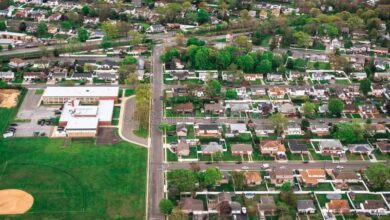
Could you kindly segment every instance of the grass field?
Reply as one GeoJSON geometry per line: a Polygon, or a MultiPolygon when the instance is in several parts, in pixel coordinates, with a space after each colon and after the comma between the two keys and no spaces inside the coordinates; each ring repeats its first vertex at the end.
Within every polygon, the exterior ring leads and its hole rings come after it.
{"type": "Polygon", "coordinates": [[[69,142],[67,147],[63,147],[65,139],[31,138],[12,138],[8,139],[0,139],[0,189],[15,188],[24,190],[33,195],[35,201],[31,210],[27,213],[18,217],[25,219],[145,219],[145,212],[146,178],[147,150],[143,148],[124,142],[108,146],[96,146],[93,139],[80,139],[69,142]]]}

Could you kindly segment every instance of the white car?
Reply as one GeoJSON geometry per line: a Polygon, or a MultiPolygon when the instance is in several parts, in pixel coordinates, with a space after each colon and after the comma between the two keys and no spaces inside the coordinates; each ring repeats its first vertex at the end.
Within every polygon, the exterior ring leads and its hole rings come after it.
{"type": "Polygon", "coordinates": [[[14,133],[12,132],[7,132],[3,134],[3,138],[6,138],[14,136],[14,133]]]}
{"type": "Polygon", "coordinates": [[[242,207],[241,210],[242,214],[246,214],[247,212],[247,211],[246,207],[242,207]]]}
{"type": "Polygon", "coordinates": [[[244,166],[240,169],[244,170],[248,170],[250,168],[248,166],[244,166]]]}
{"type": "Polygon", "coordinates": [[[263,164],[261,168],[263,169],[267,169],[271,166],[268,164],[263,164]]]}
{"type": "Polygon", "coordinates": [[[340,170],[344,168],[344,167],[340,165],[339,164],[336,168],[340,170]]]}

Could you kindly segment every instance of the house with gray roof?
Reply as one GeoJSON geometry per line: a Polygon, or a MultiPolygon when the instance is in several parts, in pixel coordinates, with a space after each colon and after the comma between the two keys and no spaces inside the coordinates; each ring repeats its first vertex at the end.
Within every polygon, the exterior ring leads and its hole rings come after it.
{"type": "Polygon", "coordinates": [[[298,200],[297,203],[297,210],[299,213],[306,214],[314,214],[316,210],[313,200],[298,200]]]}

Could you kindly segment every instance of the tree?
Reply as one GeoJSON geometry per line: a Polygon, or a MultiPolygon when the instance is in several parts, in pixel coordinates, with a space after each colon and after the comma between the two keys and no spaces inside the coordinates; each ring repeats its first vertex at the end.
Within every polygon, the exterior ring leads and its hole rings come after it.
{"type": "Polygon", "coordinates": [[[83,14],[84,16],[85,14],[85,16],[89,14],[90,10],[88,6],[89,5],[84,5],[81,10],[83,14]]]}
{"type": "Polygon", "coordinates": [[[390,101],[388,101],[385,106],[386,112],[389,116],[390,114],[390,101]]]}
{"type": "Polygon", "coordinates": [[[169,217],[169,220],[187,220],[188,218],[188,214],[184,213],[179,207],[174,207],[176,208],[173,208],[169,217]]]}
{"type": "Polygon", "coordinates": [[[7,27],[4,21],[1,21],[0,24],[0,31],[4,31],[8,28],[7,27]]]}
{"type": "Polygon", "coordinates": [[[132,86],[136,85],[139,81],[138,76],[135,72],[130,72],[129,74],[128,72],[125,82],[128,85],[132,85],[132,86]]]}
{"type": "Polygon", "coordinates": [[[8,44],[8,50],[12,50],[13,48],[12,44],[8,44]]]}
{"type": "Polygon", "coordinates": [[[360,81],[360,83],[359,88],[362,93],[366,96],[367,96],[367,95],[371,90],[371,83],[370,79],[366,78],[360,81]]]}
{"type": "Polygon", "coordinates": [[[42,22],[39,22],[37,26],[37,36],[40,37],[46,37],[48,34],[48,29],[46,24],[42,22]]]}
{"type": "Polygon", "coordinates": [[[212,99],[215,99],[219,97],[221,92],[221,84],[216,80],[211,80],[209,81],[208,81],[205,87],[205,92],[208,97],[212,99]]]}
{"type": "Polygon", "coordinates": [[[244,172],[234,171],[231,174],[231,180],[235,188],[235,190],[242,190],[246,184],[245,177],[243,173],[244,172]]]}
{"type": "Polygon", "coordinates": [[[288,125],[289,121],[282,113],[278,112],[278,113],[273,114],[270,118],[271,123],[277,132],[279,134],[283,132],[284,130],[288,125]]]}
{"type": "Polygon", "coordinates": [[[226,99],[231,100],[236,100],[238,96],[237,93],[237,91],[233,89],[228,89],[226,92],[225,97],[226,99]]]}
{"type": "Polygon", "coordinates": [[[302,119],[301,124],[301,128],[302,130],[307,131],[310,126],[310,124],[309,120],[305,119],[302,119]]]}
{"type": "Polygon", "coordinates": [[[159,208],[161,213],[165,215],[167,215],[171,214],[172,210],[174,206],[171,200],[167,199],[161,199],[159,203],[159,208]]]}
{"type": "Polygon", "coordinates": [[[218,168],[214,167],[211,167],[207,168],[204,174],[204,184],[207,186],[213,186],[217,184],[222,178],[222,174],[220,170],[218,168]]]}
{"type": "Polygon", "coordinates": [[[77,30],[78,38],[80,42],[87,42],[85,41],[89,39],[89,35],[88,31],[84,28],[78,28],[77,30]]]}
{"type": "Polygon", "coordinates": [[[136,107],[134,115],[135,119],[139,122],[139,129],[148,129],[149,119],[150,106],[150,102],[151,90],[149,85],[147,84],[140,84],[135,87],[136,102],[136,107]]]}
{"type": "Polygon", "coordinates": [[[195,175],[191,170],[185,169],[175,169],[177,170],[173,170],[168,174],[170,178],[170,184],[171,186],[176,188],[180,192],[191,192],[195,190],[196,179],[195,175]]]}
{"type": "Polygon", "coordinates": [[[339,139],[341,141],[348,143],[355,143],[364,139],[364,127],[360,121],[354,120],[351,122],[341,122],[336,124],[336,130],[333,134],[335,138],[339,139]]]}
{"type": "Polygon", "coordinates": [[[263,38],[262,33],[259,30],[255,31],[252,35],[252,42],[253,44],[258,46],[261,45],[263,38]]]}
{"type": "Polygon", "coordinates": [[[140,44],[142,43],[144,39],[144,35],[139,32],[140,31],[134,30],[130,30],[128,33],[129,39],[130,37],[131,45],[135,45],[140,44]]]}
{"type": "Polygon", "coordinates": [[[254,66],[255,62],[252,57],[248,54],[247,55],[241,56],[237,58],[237,62],[239,67],[245,72],[249,72],[253,71],[254,66]]]}
{"type": "Polygon", "coordinates": [[[198,39],[200,38],[194,37],[190,37],[187,41],[187,46],[194,45],[199,46],[203,46],[205,45],[205,41],[198,39]]]}
{"type": "Polygon", "coordinates": [[[252,43],[250,41],[249,37],[244,35],[240,35],[240,36],[234,38],[234,43],[239,49],[240,47],[241,53],[247,53],[251,51],[253,47],[252,43]]]}
{"type": "Polygon", "coordinates": [[[223,159],[223,153],[219,151],[216,152],[211,155],[213,161],[215,161],[217,163],[223,159]]]}
{"type": "Polygon", "coordinates": [[[378,190],[383,190],[388,183],[387,183],[390,179],[390,168],[385,164],[380,163],[370,164],[369,166],[365,171],[364,173],[368,179],[370,184],[373,189],[378,190]]]}
{"type": "Polygon", "coordinates": [[[293,33],[293,35],[295,40],[298,46],[298,47],[302,47],[307,48],[311,45],[311,39],[310,35],[307,34],[307,33],[300,31],[293,33]]]}
{"type": "Polygon", "coordinates": [[[197,21],[201,24],[202,24],[209,21],[210,17],[209,13],[206,11],[202,9],[199,9],[197,13],[197,21]]]}
{"type": "Polygon", "coordinates": [[[316,105],[314,103],[307,101],[303,106],[304,117],[305,116],[307,118],[313,118],[316,112],[316,105]]]}
{"type": "Polygon", "coordinates": [[[231,55],[228,51],[224,50],[222,50],[221,52],[220,50],[220,54],[219,52],[217,56],[217,62],[216,60],[218,68],[219,69],[224,69],[228,68],[228,67],[231,63],[231,55]]]}
{"type": "Polygon", "coordinates": [[[270,61],[267,59],[264,60],[263,59],[258,67],[256,67],[256,71],[260,72],[261,73],[270,73],[272,70],[272,65],[271,61],[270,61]]]}
{"type": "Polygon", "coordinates": [[[329,101],[328,106],[328,110],[329,110],[331,114],[338,116],[340,116],[340,115],[342,112],[344,108],[344,104],[340,99],[336,98],[331,98],[329,101]]]}
{"type": "Polygon", "coordinates": [[[23,32],[26,31],[27,27],[27,26],[25,22],[21,22],[19,25],[19,29],[18,27],[19,31],[23,32]]]}
{"type": "Polygon", "coordinates": [[[72,25],[70,21],[65,21],[61,22],[61,28],[65,30],[70,30],[72,27],[72,25]]]}
{"type": "Polygon", "coordinates": [[[114,39],[118,37],[119,37],[119,33],[118,29],[114,23],[107,21],[106,21],[102,23],[101,26],[102,29],[105,34],[105,36],[109,39],[114,39]]]}

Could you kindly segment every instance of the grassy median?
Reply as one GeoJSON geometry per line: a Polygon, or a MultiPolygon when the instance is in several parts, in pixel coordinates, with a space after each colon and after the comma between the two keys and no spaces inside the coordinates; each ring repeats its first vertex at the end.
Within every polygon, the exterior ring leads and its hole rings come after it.
{"type": "Polygon", "coordinates": [[[32,138],[11,138],[9,139],[0,139],[0,189],[15,188],[24,190],[34,196],[34,203],[29,212],[18,217],[25,219],[145,219],[145,214],[147,149],[124,142],[108,146],[96,146],[93,139],[82,139],[69,141],[64,145],[64,139],[32,138]]]}

